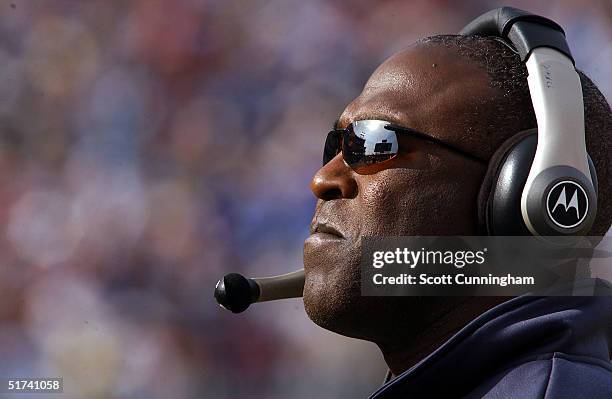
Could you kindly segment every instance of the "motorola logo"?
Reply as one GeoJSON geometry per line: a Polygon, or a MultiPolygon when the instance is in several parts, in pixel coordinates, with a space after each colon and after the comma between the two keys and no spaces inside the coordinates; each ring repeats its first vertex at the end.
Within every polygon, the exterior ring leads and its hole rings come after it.
{"type": "Polygon", "coordinates": [[[577,183],[573,181],[565,180],[555,184],[548,194],[546,202],[548,215],[553,222],[559,227],[567,229],[575,227],[584,221],[588,212],[589,206],[587,194],[583,188],[577,183]]]}

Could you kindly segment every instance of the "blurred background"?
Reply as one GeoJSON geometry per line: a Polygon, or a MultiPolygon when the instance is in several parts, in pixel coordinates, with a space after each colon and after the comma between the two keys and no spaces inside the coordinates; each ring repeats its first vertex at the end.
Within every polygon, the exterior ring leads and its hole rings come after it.
{"type": "MultiPolygon", "coordinates": [[[[63,376],[65,398],[364,398],[378,387],[387,369],[375,346],[323,331],[308,320],[300,299],[257,305],[238,317],[218,308],[211,295],[217,279],[230,270],[256,276],[287,272],[301,267],[302,247],[315,202],[307,183],[320,165],[324,135],[379,62],[420,37],[455,32],[483,11],[502,5],[500,1],[412,1],[188,0],[10,1],[0,0],[0,377],[63,376]]],[[[565,29],[579,67],[591,77],[610,101],[612,92],[612,1],[504,1],[557,20],[565,29]]]]}

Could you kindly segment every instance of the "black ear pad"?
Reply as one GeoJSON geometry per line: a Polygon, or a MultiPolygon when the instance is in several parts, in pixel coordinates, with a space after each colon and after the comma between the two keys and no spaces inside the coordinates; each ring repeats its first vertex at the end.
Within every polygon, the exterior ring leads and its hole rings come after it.
{"type": "MultiPolygon", "coordinates": [[[[519,133],[506,140],[499,148],[492,157],[478,196],[478,222],[479,234],[504,236],[531,235],[524,223],[520,207],[522,192],[525,184],[534,158],[537,145],[537,129],[530,129],[519,133]]],[[[597,179],[594,166],[590,157],[588,157],[590,172],[594,187],[597,193],[597,179]]]]}
{"type": "MultiPolygon", "coordinates": [[[[497,191],[500,169],[505,163],[510,152],[518,143],[528,137],[537,137],[537,128],[523,131],[508,138],[496,151],[492,156],[489,162],[488,168],[479,192],[477,205],[478,232],[482,235],[493,235],[491,230],[489,213],[490,209],[490,199],[494,190],[497,191]]],[[[530,168],[535,152],[535,146],[534,151],[527,163],[524,163],[524,179],[521,180],[521,187],[516,190],[518,194],[518,202],[514,203],[522,225],[522,216],[520,212],[520,196],[530,168]]],[[[512,234],[510,235],[516,235],[531,234],[524,225],[525,232],[512,234]]]]}

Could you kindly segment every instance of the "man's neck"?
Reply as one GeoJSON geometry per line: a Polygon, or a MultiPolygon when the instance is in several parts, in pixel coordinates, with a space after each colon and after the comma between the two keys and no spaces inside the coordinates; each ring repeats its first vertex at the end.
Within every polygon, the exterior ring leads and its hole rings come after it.
{"type": "Polygon", "coordinates": [[[438,348],[457,332],[471,321],[487,310],[511,298],[508,297],[468,297],[459,302],[455,302],[452,308],[440,311],[440,315],[429,325],[424,328],[416,337],[394,337],[393,341],[378,344],[386,362],[394,376],[398,375],[409,369],[438,348]]]}

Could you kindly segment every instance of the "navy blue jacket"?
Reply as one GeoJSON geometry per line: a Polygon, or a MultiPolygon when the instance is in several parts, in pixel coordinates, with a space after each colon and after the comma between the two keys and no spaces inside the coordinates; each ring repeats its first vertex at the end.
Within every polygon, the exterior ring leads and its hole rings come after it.
{"type": "Polygon", "coordinates": [[[609,357],[612,347],[612,297],[545,297],[521,296],[504,303],[486,312],[470,323],[434,352],[413,367],[386,384],[372,395],[370,399],[408,398],[567,399],[585,398],[592,399],[612,399],[612,364],[609,357]]]}

